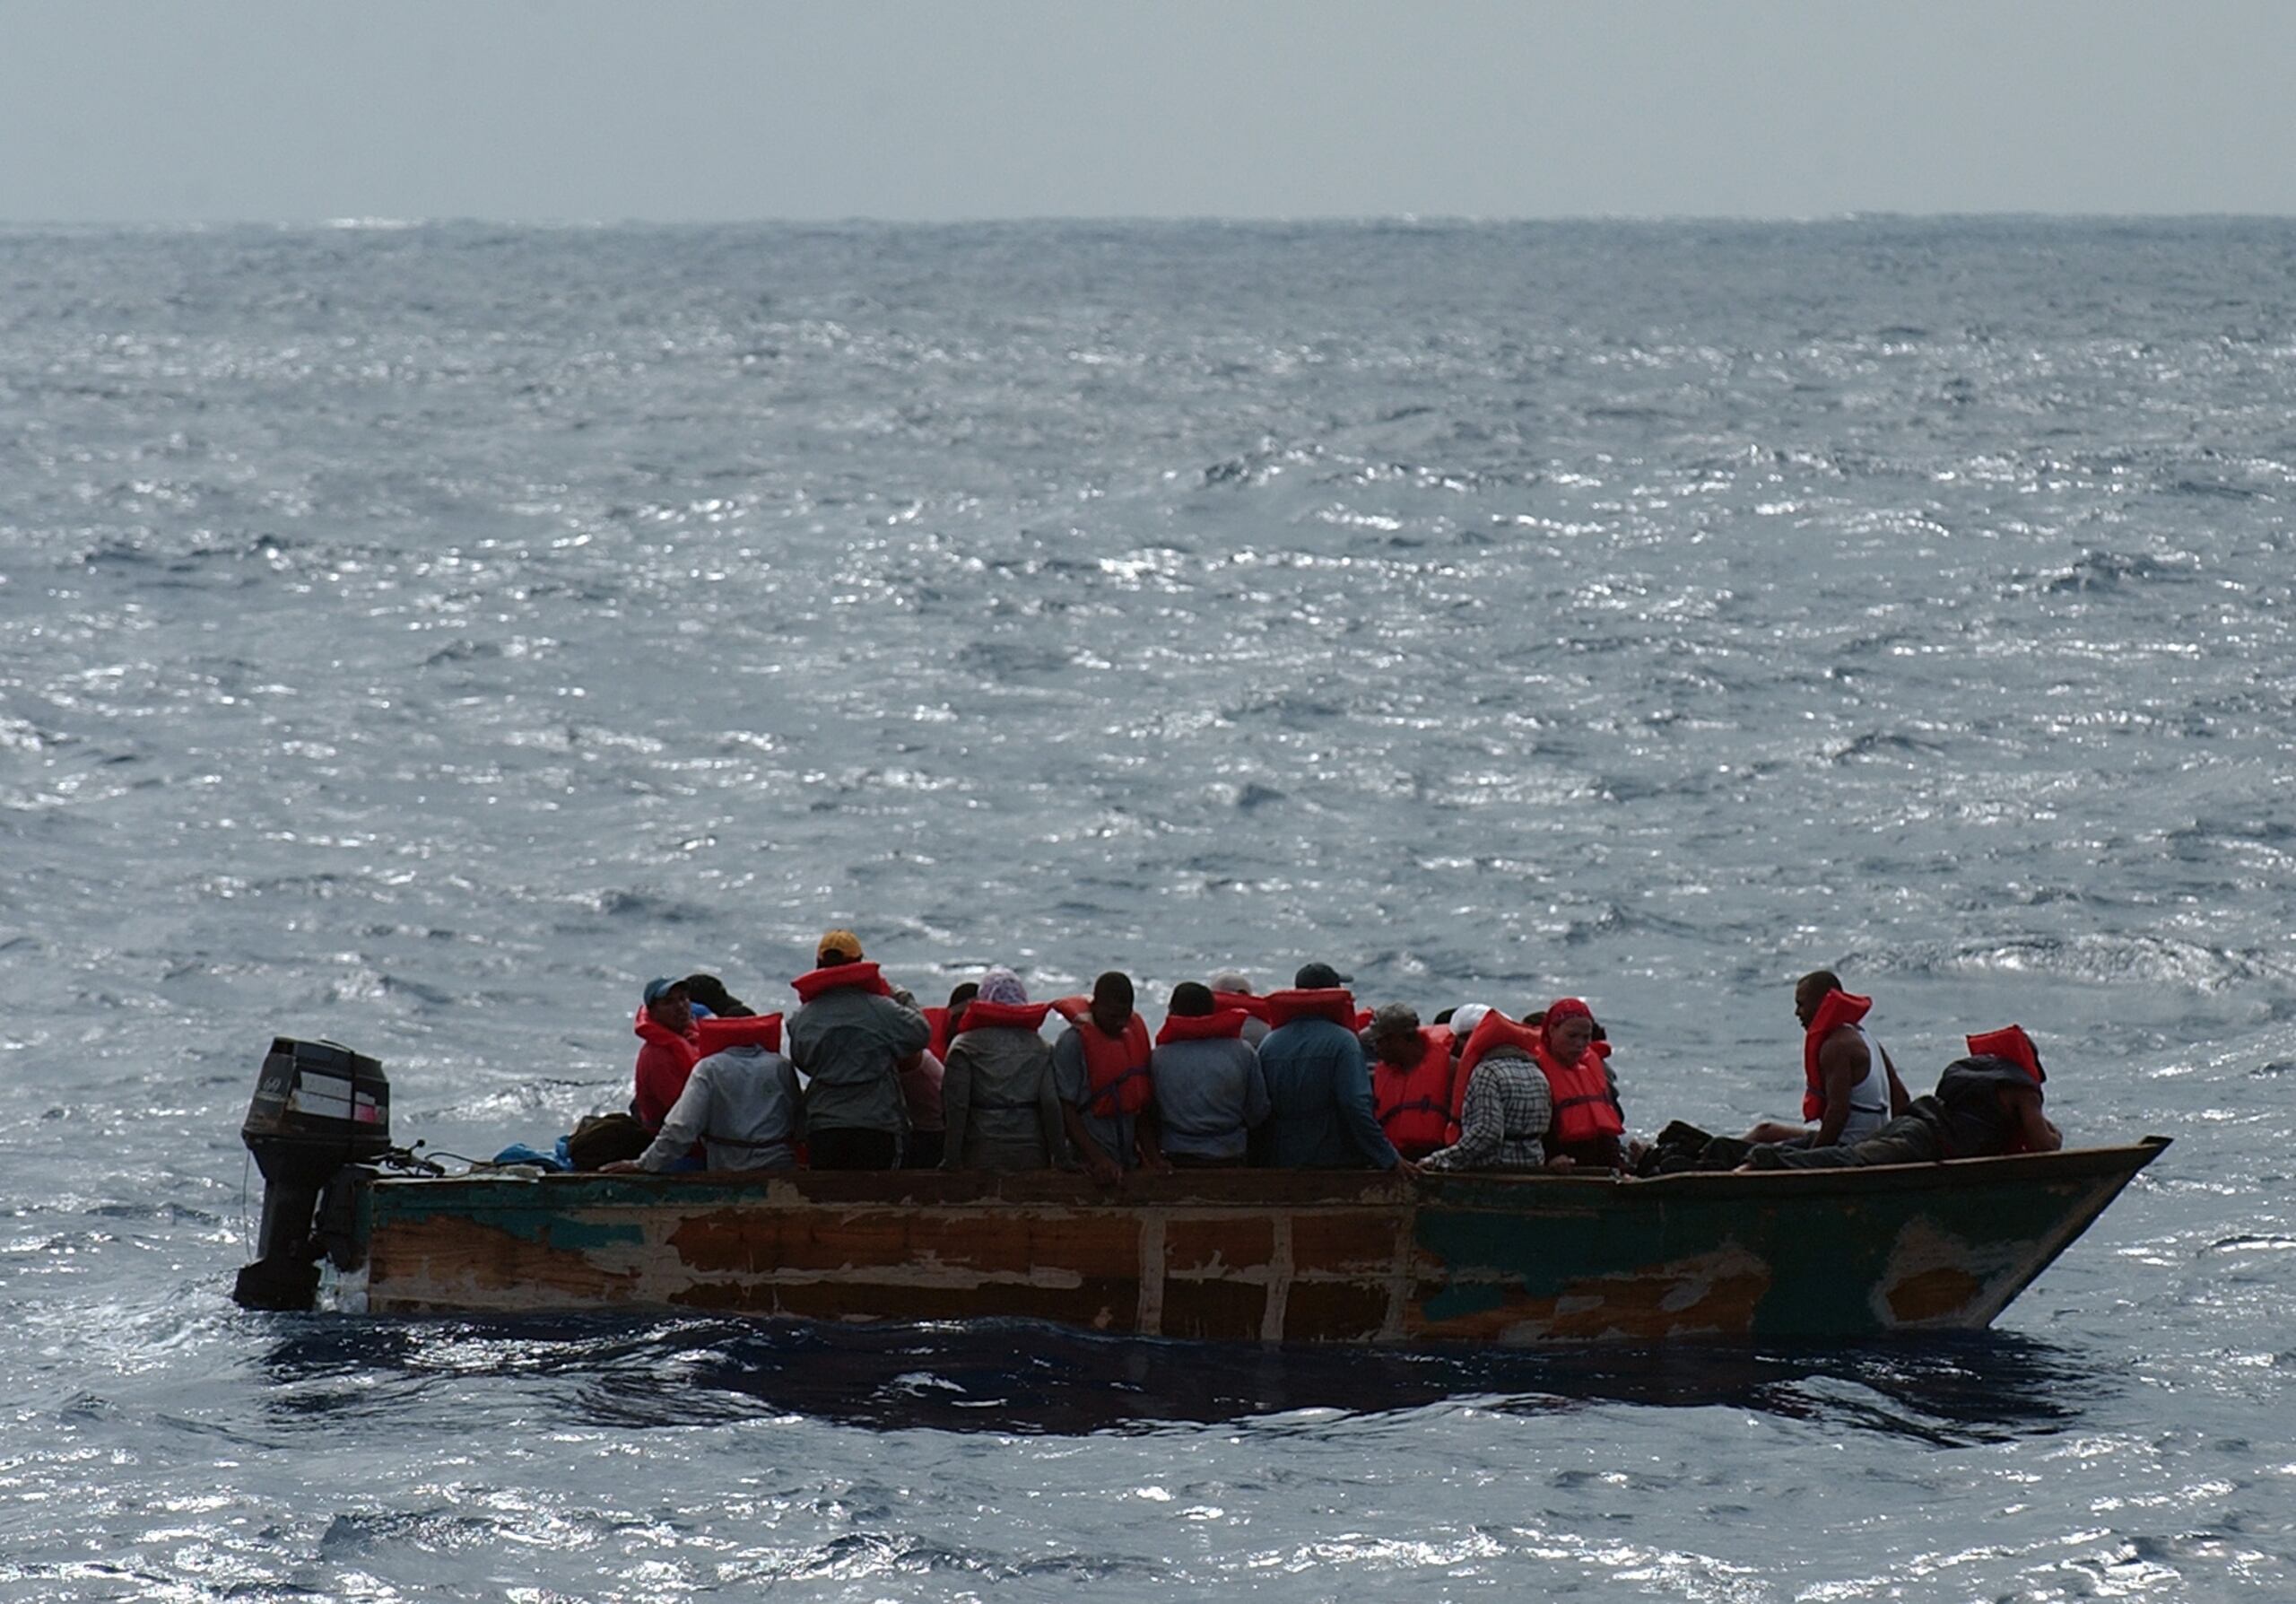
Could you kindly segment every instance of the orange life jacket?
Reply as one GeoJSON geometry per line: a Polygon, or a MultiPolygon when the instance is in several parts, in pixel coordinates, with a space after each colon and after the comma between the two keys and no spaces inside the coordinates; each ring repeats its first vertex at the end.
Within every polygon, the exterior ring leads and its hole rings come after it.
{"type": "Polygon", "coordinates": [[[2045,1082],[2046,1076],[2031,1038],[2018,1025],[2013,1024],[2001,1029],[1964,1037],[1971,1056],[1990,1056],[2004,1059],[2019,1066],[2039,1085],[2045,1082]]]}
{"type": "MultiPolygon", "coordinates": [[[[1964,1037],[1971,1056],[1992,1056],[2015,1064],[2034,1080],[2037,1086],[2045,1082],[2046,1076],[2034,1044],[2022,1027],[2013,1024],[2001,1029],[1964,1037]]],[[[2005,1152],[2013,1154],[2031,1151],[2021,1128],[2013,1137],[2005,1152]]]]}
{"type": "Polygon", "coordinates": [[[1269,1020],[1267,999],[1254,994],[1216,991],[1213,992],[1215,1012],[1239,1008],[1249,1016],[1265,1022],[1269,1020]]]}
{"type": "Polygon", "coordinates": [[[1053,1003],[1012,1004],[983,1002],[976,998],[962,1009],[960,1035],[976,1029],[995,1028],[1022,1028],[1032,1032],[1038,1030],[1054,1007],[1053,1003]]]}
{"type": "Polygon", "coordinates": [[[1231,1039],[1239,1038],[1248,1015],[1241,1008],[1216,1008],[1212,1014],[1200,1016],[1169,1015],[1154,1039],[1157,1047],[1181,1041],[1231,1039]]]}
{"type": "Polygon", "coordinates": [[[634,1032],[645,1045],[639,1053],[635,1071],[634,1111],[650,1128],[658,1129],[699,1060],[733,1045],[755,1045],[775,1053],[781,1051],[783,1016],[778,1013],[764,1016],[718,1016],[692,1020],[686,1033],[675,1033],[657,1023],[642,1006],[635,1016],[634,1032]]]}
{"type": "Polygon", "coordinates": [[[1326,1018],[1351,1030],[1360,1030],[1366,1022],[1358,1013],[1352,993],[1344,988],[1278,990],[1261,999],[1265,1007],[1265,1016],[1271,1025],[1279,1028],[1298,1019],[1326,1018]]]}
{"type": "Polygon", "coordinates": [[[1057,999],[1049,1005],[1074,1026],[1083,1047],[1091,1094],[1086,1111],[1101,1120],[1137,1114],[1149,1104],[1153,1094],[1148,1059],[1152,1050],[1147,1027],[1136,1012],[1130,1016],[1121,1034],[1110,1036],[1092,1019],[1089,997],[1078,996],[1057,999]]]}
{"type": "Polygon", "coordinates": [[[882,977],[876,962],[855,961],[847,963],[815,969],[796,978],[791,983],[802,1003],[808,1003],[830,990],[856,986],[877,996],[891,996],[891,987],[882,977]]]}
{"type": "Polygon", "coordinates": [[[1822,1119],[1826,1104],[1823,1078],[1820,1067],[1821,1050],[1825,1041],[1836,1029],[1858,1023],[1872,1007],[1871,998],[1835,989],[1822,999],[1806,1031],[1804,1048],[1805,1084],[1802,1114],[1805,1120],[1815,1120],[1822,1119]]]}
{"type": "Polygon", "coordinates": [[[1405,1158],[1415,1160],[1457,1139],[1457,1117],[1453,1105],[1452,1030],[1445,1025],[1419,1030],[1421,1057],[1414,1066],[1402,1069],[1382,1059],[1375,1059],[1371,1068],[1375,1109],[1384,1132],[1405,1158]]]}
{"type": "Polygon", "coordinates": [[[1552,1137],[1556,1147],[1616,1139],[1624,1132],[1622,1116],[1613,1099],[1604,1059],[1590,1047],[1573,1064],[1562,1064],[1547,1047],[1543,1033],[1533,1056],[1549,1083],[1553,1105],[1552,1137]]]}
{"type": "Polygon", "coordinates": [[[952,1010],[944,1006],[935,1006],[921,1010],[933,1032],[928,1049],[937,1058],[945,1059],[947,1047],[955,1035],[961,1033],[964,1009],[952,1010]]]}
{"type": "Polygon", "coordinates": [[[1468,1038],[1459,1061],[1454,1099],[1454,1121],[1463,1107],[1465,1089],[1475,1066],[1493,1049],[1502,1045],[1514,1047],[1535,1056],[1544,1038],[1538,1027],[1521,1024],[1494,1008],[1485,1014],[1468,1038]]]}

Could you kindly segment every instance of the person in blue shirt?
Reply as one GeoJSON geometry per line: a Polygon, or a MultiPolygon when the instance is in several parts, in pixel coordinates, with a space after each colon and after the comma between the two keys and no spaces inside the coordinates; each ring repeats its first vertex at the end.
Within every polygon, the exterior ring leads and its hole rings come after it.
{"type": "Polygon", "coordinates": [[[1265,1127],[1265,1162],[1271,1167],[1397,1170],[1414,1174],[1417,1168],[1403,1160],[1383,1132],[1376,1116],[1368,1060],[1354,1027],[1355,1006],[1341,975],[1326,963],[1312,963],[1297,971],[1294,990],[1276,993],[1269,1000],[1282,1020],[1259,1046],[1259,1056],[1271,1110],[1265,1127]]]}

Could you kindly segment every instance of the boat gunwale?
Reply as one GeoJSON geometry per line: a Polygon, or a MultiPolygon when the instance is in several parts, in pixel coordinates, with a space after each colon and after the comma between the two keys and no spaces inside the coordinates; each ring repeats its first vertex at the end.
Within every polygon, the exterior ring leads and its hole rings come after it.
{"type": "Polygon", "coordinates": [[[2132,1143],[1913,1164],[1838,1168],[1682,1172],[1648,1178],[1561,1172],[1427,1172],[1413,1179],[1370,1171],[1187,1170],[1160,1176],[1130,1173],[1113,1190],[1078,1172],[903,1171],[848,1172],[803,1170],[652,1172],[524,1172],[514,1168],[439,1177],[376,1174],[370,1186],[377,1195],[446,1206],[450,1193],[485,1193],[490,1208],[513,1204],[507,1188],[517,1188],[516,1207],[578,1207],[596,1203],[693,1207],[724,1202],[853,1208],[1034,1207],[1271,1210],[1302,1208],[1522,1207],[1593,1203],[1625,1207],[1688,1201],[1771,1201],[1826,1195],[1956,1190],[1970,1184],[2014,1184],[2135,1176],[2171,1145],[2171,1138],[2149,1135],[2132,1143]]]}

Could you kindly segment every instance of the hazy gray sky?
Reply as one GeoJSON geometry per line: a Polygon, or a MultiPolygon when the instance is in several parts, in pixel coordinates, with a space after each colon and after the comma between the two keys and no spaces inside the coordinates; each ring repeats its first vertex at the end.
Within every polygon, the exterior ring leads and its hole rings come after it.
{"type": "Polygon", "coordinates": [[[1908,0],[1352,4],[1340,0],[1155,4],[1102,0],[796,4],[647,0],[0,0],[0,219],[13,221],[313,220],[343,216],[634,219],[1692,214],[1812,216],[1852,211],[2296,212],[2296,0],[1908,0]]]}

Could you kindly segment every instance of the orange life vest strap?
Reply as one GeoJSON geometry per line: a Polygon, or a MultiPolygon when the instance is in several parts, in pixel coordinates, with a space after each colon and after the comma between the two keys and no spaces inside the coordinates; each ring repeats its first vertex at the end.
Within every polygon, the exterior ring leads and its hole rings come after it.
{"type": "Polygon", "coordinates": [[[1205,1016],[1168,1016],[1154,1040],[1158,1046],[1183,1041],[1231,1039],[1240,1038],[1244,1025],[1249,1016],[1241,1008],[1222,1008],[1205,1016]]]}
{"type": "Polygon", "coordinates": [[[846,988],[858,988],[878,996],[891,996],[891,988],[882,976],[877,963],[872,961],[857,961],[811,971],[793,980],[791,984],[802,1002],[809,1002],[831,990],[846,988]]]}
{"type": "Polygon", "coordinates": [[[1215,990],[1213,994],[1215,1012],[1231,1009],[1241,1009],[1250,1017],[1265,1022],[1269,1020],[1267,999],[1254,994],[1228,992],[1215,990]]]}
{"type": "Polygon", "coordinates": [[[1352,994],[1344,988],[1325,989],[1296,989],[1275,991],[1264,999],[1269,1024],[1279,1028],[1301,1018],[1324,1018],[1351,1029],[1361,1029],[1352,994]]]}
{"type": "Polygon", "coordinates": [[[977,998],[966,1005],[961,1016],[962,1032],[987,1028],[1020,1028],[1031,1031],[1037,1031],[1054,1007],[1051,1003],[1011,1004],[983,1002],[977,998]]]}
{"type": "Polygon", "coordinates": [[[783,1016],[777,1013],[764,1016],[717,1016],[694,1021],[696,1041],[701,1056],[708,1056],[732,1045],[754,1045],[774,1052],[781,1051],[783,1016]]]}
{"type": "Polygon", "coordinates": [[[1802,1114],[1806,1120],[1822,1120],[1825,1108],[1824,1081],[1820,1066],[1821,1050],[1825,1041],[1836,1029],[1858,1023],[1872,1007],[1871,998],[1835,989],[1822,999],[1806,1031],[1804,1047],[1805,1086],[1802,1114]]]}
{"type": "Polygon", "coordinates": [[[2003,1059],[2015,1064],[2033,1078],[2037,1085],[2045,1083],[2046,1076],[2034,1044],[2021,1026],[2013,1024],[2001,1029],[1964,1037],[1971,1056],[1989,1056],[2003,1059]]]}

